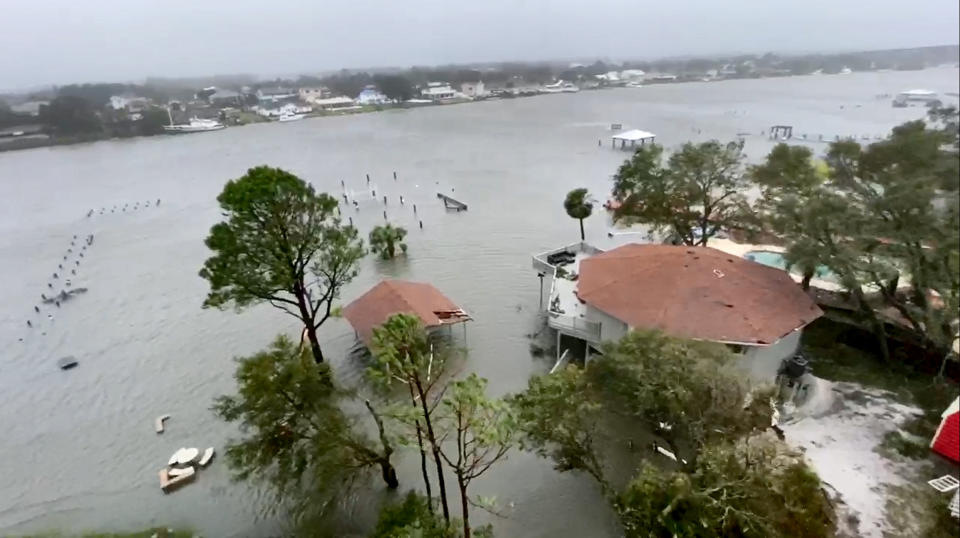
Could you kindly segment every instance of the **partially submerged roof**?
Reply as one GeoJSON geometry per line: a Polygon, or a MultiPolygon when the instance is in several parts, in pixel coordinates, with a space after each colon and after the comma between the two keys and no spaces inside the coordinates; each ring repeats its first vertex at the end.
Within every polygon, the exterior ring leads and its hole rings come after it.
{"type": "Polygon", "coordinates": [[[384,280],[352,302],[343,310],[343,314],[357,332],[363,341],[369,343],[374,329],[382,324],[394,314],[405,313],[416,315],[427,328],[467,321],[471,318],[467,313],[430,284],[399,280],[384,280]]]}
{"type": "Polygon", "coordinates": [[[637,129],[633,129],[611,136],[615,140],[620,140],[633,141],[653,138],[657,135],[649,132],[637,129]]]}
{"type": "Polygon", "coordinates": [[[821,316],[822,312],[808,295],[804,293],[786,272],[706,247],[628,244],[581,261],[577,292],[580,300],[636,328],[659,329],[674,336],[721,342],[760,345],[770,344],[821,316]]]}

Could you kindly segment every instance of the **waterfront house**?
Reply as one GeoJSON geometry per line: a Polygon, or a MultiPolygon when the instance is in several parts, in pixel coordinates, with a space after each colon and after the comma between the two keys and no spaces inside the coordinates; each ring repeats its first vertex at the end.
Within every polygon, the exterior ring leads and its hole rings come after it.
{"type": "Polygon", "coordinates": [[[455,98],[457,96],[457,92],[447,83],[443,82],[429,82],[426,88],[421,89],[421,96],[427,99],[436,100],[446,100],[455,98]]]}
{"type": "Polygon", "coordinates": [[[270,104],[285,100],[291,99],[297,97],[297,93],[290,88],[276,87],[265,87],[257,90],[256,95],[260,104],[270,104]]]}
{"type": "Polygon", "coordinates": [[[476,82],[465,82],[461,84],[461,93],[465,96],[471,98],[476,98],[486,96],[486,90],[483,81],[476,82]]]}
{"type": "Polygon", "coordinates": [[[389,100],[386,95],[379,91],[375,85],[368,85],[359,93],[356,99],[357,104],[362,105],[378,105],[387,103],[389,100]]]}
{"type": "Polygon", "coordinates": [[[115,110],[140,111],[149,106],[150,102],[149,98],[128,94],[123,95],[110,96],[109,101],[110,107],[115,110]]]}
{"type": "Polygon", "coordinates": [[[428,283],[389,279],[382,281],[345,307],[342,314],[351,324],[359,337],[365,344],[369,345],[375,328],[381,325],[392,316],[399,313],[416,315],[427,330],[450,326],[472,320],[468,314],[433,286],[428,283]]]}
{"type": "Polygon", "coordinates": [[[335,96],[337,97],[319,98],[311,98],[306,101],[315,107],[322,110],[337,110],[355,107],[356,105],[355,101],[349,97],[341,96],[335,96]]]}
{"type": "Polygon", "coordinates": [[[206,98],[211,105],[218,107],[240,106],[242,103],[241,94],[238,92],[226,89],[217,89],[206,98]]]}
{"type": "Polygon", "coordinates": [[[13,104],[9,107],[10,111],[17,114],[23,114],[35,117],[39,115],[41,108],[48,105],[49,101],[32,100],[21,103],[13,104]]]}
{"type": "Polygon", "coordinates": [[[310,102],[321,99],[331,97],[331,93],[329,89],[323,86],[318,87],[302,87],[297,90],[298,96],[301,101],[310,102]]]}
{"type": "Polygon", "coordinates": [[[253,109],[258,115],[269,118],[279,118],[283,116],[291,116],[312,113],[312,107],[306,106],[299,106],[293,103],[286,103],[280,106],[272,108],[268,108],[263,106],[258,106],[253,109]]]}
{"type": "Polygon", "coordinates": [[[585,243],[578,243],[533,256],[533,266],[545,276],[552,276],[547,304],[548,325],[556,331],[558,358],[562,336],[584,342],[587,356],[600,352],[602,343],[618,340],[632,329],[658,329],[672,336],[721,343],[742,356],[738,364],[756,379],[773,382],[783,360],[793,356],[799,344],[802,328],[823,314],[812,299],[802,291],[785,271],[728,254],[712,248],[650,244],[628,244],[605,252],[585,243]]]}

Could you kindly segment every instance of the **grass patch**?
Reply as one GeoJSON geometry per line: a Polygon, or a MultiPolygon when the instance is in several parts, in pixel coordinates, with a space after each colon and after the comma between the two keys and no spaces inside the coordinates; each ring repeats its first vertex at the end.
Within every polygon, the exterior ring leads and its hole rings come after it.
{"type": "Polygon", "coordinates": [[[926,416],[909,426],[909,433],[928,438],[934,433],[940,419],[940,415],[957,395],[957,385],[947,381],[938,382],[930,375],[920,374],[900,363],[886,363],[869,348],[872,336],[857,328],[824,317],[810,324],[804,331],[801,343],[801,349],[810,362],[814,375],[832,381],[857,383],[866,387],[881,389],[896,394],[896,400],[921,407],[926,416]]]}
{"type": "Polygon", "coordinates": [[[923,484],[916,485],[888,486],[888,492],[886,509],[888,523],[893,527],[892,531],[885,532],[883,536],[891,538],[906,536],[913,536],[925,538],[941,538],[960,537],[960,527],[950,514],[948,508],[950,495],[940,494],[923,484]]]}
{"type": "Polygon", "coordinates": [[[881,454],[890,459],[895,459],[894,454],[915,460],[924,459],[928,457],[929,453],[929,448],[926,443],[921,443],[910,437],[904,435],[898,430],[894,430],[886,433],[881,443],[877,449],[881,454]]]}

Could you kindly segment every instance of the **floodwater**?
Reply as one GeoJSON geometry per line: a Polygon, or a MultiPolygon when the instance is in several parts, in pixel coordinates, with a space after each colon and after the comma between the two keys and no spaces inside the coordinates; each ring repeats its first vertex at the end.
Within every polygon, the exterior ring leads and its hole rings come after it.
{"type": "MultiPolygon", "coordinates": [[[[134,139],[0,154],[0,278],[6,285],[0,305],[0,476],[0,534],[41,530],[125,530],[153,525],[190,526],[206,536],[262,536],[277,531],[274,519],[257,517],[263,496],[247,485],[232,483],[222,458],[201,472],[197,482],[167,497],[159,491],[157,472],[179,446],[222,447],[237,430],[217,420],[208,409],[214,396],[232,391],[233,358],[262,348],[279,332],[297,335],[295,320],[266,306],[239,313],[201,310],[207,284],[196,274],[207,254],[202,239],[219,217],[215,199],[224,182],[261,163],[288,169],[325,191],[340,194],[342,179],[348,190],[363,194],[359,210],[345,209],[364,235],[383,219],[384,194],[389,221],[408,228],[409,257],[389,262],[365,259],[359,277],[342,292],[349,302],[385,276],[430,281],[476,318],[467,328],[468,369],[488,378],[494,393],[521,391],[530,375],[546,372],[550,360],[530,357],[528,334],[537,329],[538,280],[530,265],[530,254],[578,240],[578,225],[563,213],[562,198],[571,188],[588,187],[600,202],[610,190],[610,176],[627,154],[609,148],[610,123],[653,131],[668,148],[689,140],[728,139],[747,131],[746,150],[753,159],[763,156],[772,144],[758,133],[774,124],[789,124],[808,135],[882,135],[899,122],[923,116],[923,108],[896,109],[878,96],[917,87],[956,93],[959,73],[951,69],[651,86],[258,125],[187,136],[134,139]],[[41,304],[40,294],[58,290],[72,268],[72,286],[89,289],[59,306],[41,304]],[[445,212],[435,195],[442,191],[470,205],[467,212],[445,212]],[[80,364],[71,371],[59,371],[56,359],[73,354],[80,364]],[[170,413],[165,434],[154,434],[153,418],[170,413]],[[77,249],[89,233],[95,240],[80,259],[77,249]],[[367,195],[366,173],[378,198],[367,195]],[[87,219],[88,210],[107,209],[87,219]]],[[[555,472],[548,461],[518,451],[474,484],[473,495],[496,496],[505,518],[475,514],[477,522],[493,521],[500,536],[615,536],[616,524],[588,478],[555,472]]],[[[325,324],[321,337],[328,355],[343,378],[358,382],[360,369],[345,358],[354,334],[344,319],[325,324]]],[[[609,222],[600,207],[586,223],[587,239],[608,247],[609,222]]],[[[415,454],[408,454],[399,467],[404,487],[420,483],[415,454]]]]}

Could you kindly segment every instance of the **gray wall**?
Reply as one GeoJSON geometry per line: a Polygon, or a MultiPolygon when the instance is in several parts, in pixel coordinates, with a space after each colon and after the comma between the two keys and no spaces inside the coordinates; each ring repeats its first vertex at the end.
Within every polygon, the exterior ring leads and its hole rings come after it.
{"type": "Polygon", "coordinates": [[[802,328],[785,336],[773,344],[766,346],[755,346],[749,347],[737,363],[738,367],[749,374],[754,381],[761,382],[773,383],[782,360],[793,355],[799,346],[802,328]]]}
{"type": "Polygon", "coordinates": [[[624,322],[613,317],[597,309],[590,305],[587,305],[587,319],[601,323],[601,338],[603,342],[616,341],[623,337],[628,331],[628,326],[624,322]]]}

